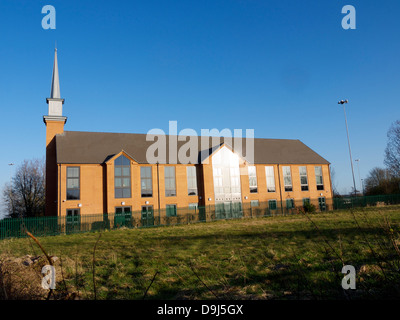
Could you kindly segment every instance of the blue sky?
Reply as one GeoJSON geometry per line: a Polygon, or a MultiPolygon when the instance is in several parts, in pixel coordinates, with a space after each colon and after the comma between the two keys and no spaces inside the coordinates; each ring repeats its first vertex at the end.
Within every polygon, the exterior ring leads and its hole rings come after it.
{"type": "MultiPolygon", "coordinates": [[[[14,169],[8,163],[20,164],[24,159],[43,158],[45,153],[45,126],[41,117],[47,113],[45,98],[49,97],[55,41],[57,41],[61,88],[61,96],[65,98],[64,113],[69,119],[64,130],[145,133],[154,127],[168,131],[168,120],[178,120],[178,129],[193,128],[199,133],[201,128],[255,129],[255,137],[299,139],[331,162],[336,173],[335,181],[339,191],[350,191],[352,181],[343,110],[337,102],[342,99],[349,99],[346,109],[354,160],[360,158],[360,174],[364,178],[372,167],[383,166],[384,150],[387,141],[386,134],[392,122],[399,118],[399,96],[400,64],[399,59],[400,1],[349,0],[275,1],[248,0],[92,1],[61,1],[1,0],[0,5],[0,106],[1,110],[0,125],[1,144],[0,169],[0,186],[9,180],[14,169]],[[49,4],[56,8],[56,30],[44,30],[41,26],[43,6],[49,4]],[[343,6],[348,4],[356,8],[356,30],[344,30],[341,25],[343,6]]],[[[355,166],[356,181],[360,180],[355,166]]]]}

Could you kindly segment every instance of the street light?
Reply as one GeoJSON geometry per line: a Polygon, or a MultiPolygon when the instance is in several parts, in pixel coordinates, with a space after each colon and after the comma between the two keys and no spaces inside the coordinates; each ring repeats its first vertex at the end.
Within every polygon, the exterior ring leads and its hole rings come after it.
{"type": "Polygon", "coordinates": [[[360,181],[360,193],[363,192],[362,184],[362,180],[360,175],[359,164],[360,159],[355,159],[355,162],[357,162],[358,173],[360,181]]]}
{"type": "Polygon", "coordinates": [[[354,188],[354,192],[356,196],[356,187],[354,175],[353,162],[351,152],[350,141],[349,137],[347,121],[345,109],[345,104],[349,103],[348,102],[348,100],[342,100],[337,103],[343,105],[343,107],[345,119],[346,128],[347,136],[349,151],[350,159],[352,174],[354,188]]]}
{"type": "Polygon", "coordinates": [[[364,196],[364,179],[361,179],[362,187],[362,192],[364,196]]]}

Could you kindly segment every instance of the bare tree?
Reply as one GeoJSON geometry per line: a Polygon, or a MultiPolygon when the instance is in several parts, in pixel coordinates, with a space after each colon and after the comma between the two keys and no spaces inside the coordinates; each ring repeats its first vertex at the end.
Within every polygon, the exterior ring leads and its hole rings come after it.
{"type": "Polygon", "coordinates": [[[385,156],[384,163],[387,167],[392,175],[395,177],[400,178],[400,120],[396,120],[392,125],[388,131],[387,135],[388,141],[385,151],[385,156]]]}
{"type": "Polygon", "coordinates": [[[370,171],[368,176],[365,180],[365,193],[368,195],[389,194],[398,193],[399,185],[399,179],[393,176],[389,170],[382,168],[376,167],[371,170],[370,171]]]}
{"type": "Polygon", "coordinates": [[[340,195],[338,191],[337,192],[336,179],[336,173],[334,168],[332,167],[334,166],[330,166],[330,174],[332,186],[332,192],[334,197],[340,197],[340,195]]]}
{"type": "Polygon", "coordinates": [[[3,199],[7,213],[7,217],[15,218],[16,217],[32,217],[44,215],[45,197],[45,168],[43,160],[33,159],[35,160],[26,160],[18,167],[14,177],[12,179],[11,183],[5,185],[3,192],[3,199]]]}

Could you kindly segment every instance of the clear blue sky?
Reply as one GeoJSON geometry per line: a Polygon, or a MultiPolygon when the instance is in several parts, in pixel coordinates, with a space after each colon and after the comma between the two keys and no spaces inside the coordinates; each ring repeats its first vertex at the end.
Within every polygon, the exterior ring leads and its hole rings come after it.
{"type": "MultiPolygon", "coordinates": [[[[49,97],[55,41],[57,41],[61,88],[61,96],[65,98],[64,113],[69,119],[64,130],[139,133],[145,133],[154,128],[168,129],[168,120],[178,120],[178,129],[193,128],[199,133],[201,128],[255,129],[255,137],[299,139],[331,162],[336,172],[335,180],[340,191],[350,191],[352,181],[343,110],[337,103],[341,98],[350,100],[346,108],[354,160],[360,158],[360,174],[364,178],[372,167],[383,166],[387,130],[394,120],[399,119],[400,47],[400,1],[348,0],[344,1],[246,0],[95,1],[57,0],[42,1],[2,0],[0,4],[0,104],[1,108],[0,127],[1,140],[0,185],[8,181],[13,169],[7,163],[19,164],[25,159],[45,157],[45,126],[41,117],[47,113],[45,98],[49,97]],[[356,8],[356,30],[343,30],[341,8],[348,3],[356,8]],[[56,8],[56,30],[42,30],[42,7],[49,4],[56,8]]],[[[358,171],[355,165],[356,179],[358,183],[358,171]]]]}

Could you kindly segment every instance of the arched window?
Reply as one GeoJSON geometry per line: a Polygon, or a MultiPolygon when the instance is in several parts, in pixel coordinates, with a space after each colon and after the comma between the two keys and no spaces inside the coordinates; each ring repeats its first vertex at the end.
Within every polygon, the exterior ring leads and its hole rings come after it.
{"type": "Polygon", "coordinates": [[[114,162],[115,171],[114,183],[115,181],[115,198],[131,198],[131,173],[130,160],[123,155],[119,156],[114,162]]]}

